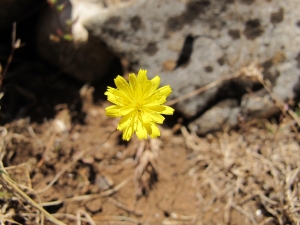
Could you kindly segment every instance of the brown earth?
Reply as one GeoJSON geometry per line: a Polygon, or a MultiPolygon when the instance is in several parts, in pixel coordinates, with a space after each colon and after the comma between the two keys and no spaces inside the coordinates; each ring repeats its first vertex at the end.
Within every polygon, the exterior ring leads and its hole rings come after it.
{"type": "Polygon", "coordinates": [[[39,210],[27,201],[16,191],[15,185],[55,217],[66,224],[162,224],[166,225],[183,224],[296,224],[299,219],[298,212],[300,204],[298,191],[300,174],[299,136],[295,120],[284,118],[278,123],[264,120],[254,121],[250,124],[241,124],[240,130],[220,132],[201,137],[187,131],[179,118],[167,121],[168,127],[161,127],[161,137],[150,141],[140,141],[135,137],[129,142],[122,141],[120,132],[116,131],[118,119],[106,118],[104,108],[109,105],[103,94],[107,84],[85,85],[63,75],[43,74],[35,72],[19,75],[5,86],[6,92],[2,102],[1,153],[3,165],[1,172],[5,170],[16,183],[12,185],[4,181],[2,172],[2,186],[0,190],[1,220],[9,224],[8,219],[24,224],[54,224],[41,214],[39,210]]]}

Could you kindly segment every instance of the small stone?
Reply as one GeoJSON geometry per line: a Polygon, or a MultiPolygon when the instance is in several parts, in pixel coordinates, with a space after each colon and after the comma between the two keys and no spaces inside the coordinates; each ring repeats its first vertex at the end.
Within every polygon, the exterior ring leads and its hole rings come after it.
{"type": "Polygon", "coordinates": [[[190,124],[189,127],[190,129],[195,131],[198,134],[203,135],[213,131],[217,131],[227,126],[228,127],[233,127],[237,125],[238,123],[238,114],[240,110],[237,101],[233,99],[229,99],[220,102],[210,109],[208,110],[201,116],[190,124]]]}
{"type": "Polygon", "coordinates": [[[101,198],[97,198],[92,200],[91,200],[87,202],[86,202],[85,206],[88,211],[92,213],[96,213],[102,210],[102,202],[101,198]]]}
{"type": "Polygon", "coordinates": [[[101,175],[102,174],[100,174],[96,176],[96,180],[95,183],[100,189],[101,190],[107,190],[112,187],[114,183],[112,179],[110,177],[101,175]]]}

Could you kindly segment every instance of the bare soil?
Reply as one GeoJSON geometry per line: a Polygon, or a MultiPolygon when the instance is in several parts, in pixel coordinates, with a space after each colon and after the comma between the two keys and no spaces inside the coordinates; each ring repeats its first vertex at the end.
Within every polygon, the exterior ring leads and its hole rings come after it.
{"type": "MultiPolygon", "coordinates": [[[[38,70],[18,74],[5,85],[6,92],[2,102],[1,155],[4,168],[20,189],[56,218],[67,224],[162,224],[167,225],[208,224],[298,224],[300,220],[298,214],[300,204],[299,199],[300,158],[299,149],[299,137],[295,121],[283,118],[278,122],[263,120],[241,125],[238,130],[215,133],[200,138],[188,131],[185,126],[172,119],[167,122],[169,126],[161,127],[161,138],[141,142],[135,137],[129,142],[122,141],[120,132],[116,131],[118,120],[105,117],[105,107],[109,105],[103,94],[108,82],[89,86],[50,69],[47,74],[42,73],[38,70]]],[[[10,186],[2,184],[0,191],[1,221],[13,220],[22,224],[53,224],[38,210],[19,195],[10,186]]]]}

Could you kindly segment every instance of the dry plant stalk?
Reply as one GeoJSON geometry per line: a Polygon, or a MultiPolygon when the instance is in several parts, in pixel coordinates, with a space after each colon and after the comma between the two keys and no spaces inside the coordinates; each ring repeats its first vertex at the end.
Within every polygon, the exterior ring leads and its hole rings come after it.
{"type": "Polygon", "coordinates": [[[268,130],[265,128],[271,126],[267,120],[259,122],[255,127],[253,124],[242,133],[235,131],[221,133],[216,133],[214,137],[207,138],[202,138],[190,133],[183,127],[182,130],[187,146],[191,150],[190,171],[187,173],[194,178],[194,184],[198,193],[199,203],[201,205],[199,215],[203,215],[213,209],[223,204],[224,218],[225,221],[231,223],[233,219],[231,216],[234,211],[247,219],[250,224],[266,224],[261,221],[271,221],[267,217],[272,214],[272,220],[281,225],[288,224],[299,224],[300,218],[300,184],[300,162],[299,145],[297,140],[298,134],[291,131],[290,121],[286,120],[279,124],[272,124],[273,130],[268,130]],[[257,217],[256,211],[264,212],[261,217],[257,217]],[[253,205],[257,207],[253,210],[249,210],[253,205]]]}
{"type": "Polygon", "coordinates": [[[1,165],[0,169],[1,173],[1,177],[0,182],[3,187],[8,191],[12,193],[16,196],[20,198],[21,198],[44,214],[46,218],[55,224],[60,225],[67,225],[61,221],[60,221],[54,217],[54,216],[49,213],[40,205],[33,200],[24,192],[19,188],[17,183],[12,180],[8,175],[1,161],[1,165]]]}
{"type": "Polygon", "coordinates": [[[159,140],[157,139],[150,139],[150,140],[147,144],[146,141],[141,141],[140,144],[139,148],[138,148],[135,161],[136,161],[136,167],[134,175],[134,179],[136,190],[136,196],[140,198],[143,194],[148,192],[150,188],[154,181],[154,177],[158,175],[158,173],[162,174],[162,173],[156,163],[156,159],[157,159],[160,146],[159,140]]]}
{"type": "MultiPolygon", "coordinates": [[[[16,49],[17,49],[21,47],[21,41],[20,39],[16,39],[16,23],[13,23],[12,40],[12,44],[11,51],[6,64],[3,70],[0,64],[0,91],[2,90],[3,80],[6,74],[11,63],[16,49]]],[[[0,98],[0,100],[3,94],[2,92],[0,98]]]]}

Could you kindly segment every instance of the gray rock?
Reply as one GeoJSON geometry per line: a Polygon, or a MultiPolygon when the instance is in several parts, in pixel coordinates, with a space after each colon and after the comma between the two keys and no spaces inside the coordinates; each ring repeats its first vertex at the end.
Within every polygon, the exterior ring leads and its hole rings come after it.
{"type": "Polygon", "coordinates": [[[238,116],[240,112],[240,108],[238,104],[237,100],[231,99],[227,99],[223,101],[222,101],[215,105],[209,110],[204,113],[204,114],[194,121],[189,125],[189,129],[197,132],[197,134],[203,135],[208,133],[210,132],[217,131],[223,128],[230,128],[234,127],[238,125],[238,116]]]}
{"type": "MultiPolygon", "coordinates": [[[[148,69],[150,77],[160,73],[162,77],[162,84],[171,83],[174,90],[173,98],[179,97],[213,81],[224,75],[229,75],[234,73],[244,66],[254,62],[263,64],[271,60],[279,52],[283,52],[285,66],[281,65],[283,67],[295,66],[295,59],[298,53],[299,39],[298,34],[300,30],[297,26],[299,13],[295,8],[300,1],[298,0],[287,3],[280,1],[249,1],[246,5],[244,1],[234,3],[226,0],[194,1],[167,0],[163,1],[154,0],[150,1],[136,0],[128,7],[113,9],[101,17],[97,16],[87,22],[86,26],[92,36],[102,39],[114,52],[130,61],[133,65],[135,70],[142,68],[148,69]],[[192,53],[186,63],[178,62],[181,54],[189,56],[189,50],[192,53]]],[[[204,109],[209,101],[215,99],[216,89],[202,95],[192,98],[176,106],[185,116],[190,117],[195,115],[204,109]]],[[[269,66],[266,71],[270,71],[273,66],[272,60],[269,66]]],[[[287,81],[296,81],[291,78],[281,78],[287,81]]],[[[293,76],[298,78],[298,74],[293,76]]]]}
{"type": "Polygon", "coordinates": [[[256,118],[268,118],[279,112],[280,112],[280,110],[274,103],[274,102],[269,94],[264,90],[261,90],[256,92],[249,94],[244,95],[242,99],[241,106],[240,105],[241,115],[242,115],[244,119],[249,120],[256,118]]]}
{"type": "MultiPolygon", "coordinates": [[[[103,40],[113,52],[130,62],[134,70],[147,69],[151,78],[157,74],[162,76],[162,85],[169,84],[174,88],[171,98],[178,98],[220,78],[239,74],[242,69],[254,63],[261,65],[263,78],[271,81],[273,94],[283,101],[295,97],[294,86],[299,82],[300,48],[300,12],[298,8],[300,0],[286,1],[277,0],[267,1],[253,0],[249,1],[211,0],[134,0],[130,5],[120,8],[111,9],[104,16],[95,16],[84,24],[91,36],[103,40]]],[[[224,91],[226,82],[193,97],[178,103],[174,108],[186,117],[190,118],[200,114],[219,97],[239,97],[246,92],[245,87],[251,87],[254,82],[243,82],[244,77],[240,75],[240,88],[245,90],[241,93],[234,90],[224,91]],[[231,96],[230,92],[234,93],[239,96],[231,96]]],[[[269,115],[274,113],[272,102],[268,103],[256,103],[255,90],[254,94],[243,97],[239,110],[247,120],[257,116],[269,115]]],[[[211,129],[207,124],[205,130],[215,129],[217,121],[211,119],[211,129]]],[[[270,98],[268,94],[261,96],[262,100],[270,98]]],[[[207,112],[204,116],[210,115],[214,115],[214,112],[207,112]]],[[[218,105],[210,110],[218,110],[218,105]]]]}
{"type": "Polygon", "coordinates": [[[36,7],[40,4],[41,4],[40,0],[0,0],[0,30],[1,30],[12,27],[13,22],[20,22],[29,13],[36,10],[36,7]]]}
{"type": "Polygon", "coordinates": [[[109,51],[100,39],[89,36],[88,31],[83,27],[84,22],[94,15],[102,15],[105,11],[104,7],[101,1],[73,0],[72,1],[60,0],[58,4],[63,3],[67,3],[61,13],[57,13],[54,8],[50,8],[41,16],[37,31],[37,48],[39,53],[45,60],[58,67],[63,71],[71,75],[80,80],[87,81],[101,80],[110,68],[114,58],[113,54],[109,51]],[[67,20],[74,21],[72,28],[67,25],[67,20]],[[70,38],[69,34],[72,34],[71,40],[70,38]]]}

